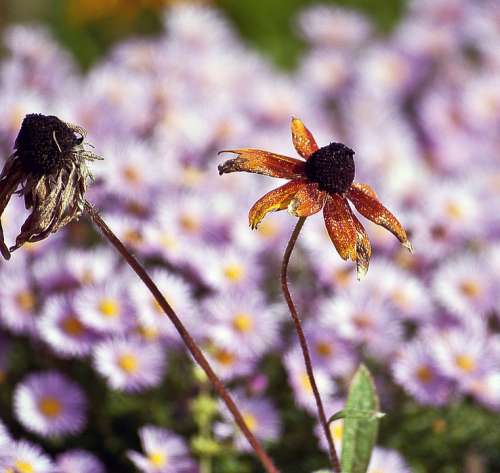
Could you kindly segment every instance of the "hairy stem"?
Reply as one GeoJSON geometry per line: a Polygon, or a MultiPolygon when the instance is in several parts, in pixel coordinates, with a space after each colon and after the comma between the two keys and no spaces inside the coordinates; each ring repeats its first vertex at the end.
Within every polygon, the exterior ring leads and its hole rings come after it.
{"type": "Polygon", "coordinates": [[[328,444],[331,463],[335,473],[340,473],[341,469],[339,461],[328,424],[323,405],[314,375],[311,359],[307,343],[302,327],[302,325],[288,287],[288,280],[287,271],[291,255],[300,232],[305,222],[306,217],[300,217],[291,236],[284,254],[281,269],[281,285],[299,340],[302,351],[308,378],[315,397],[319,418],[325,434],[328,444]]]}
{"type": "Polygon", "coordinates": [[[243,417],[231,396],[222,382],[217,376],[210,365],[208,361],[175,312],[164,297],[156,285],[149,276],[145,269],[133,255],[128,250],[102,219],[98,213],[88,201],[85,201],[85,211],[91,219],[104,235],[121,255],[144,283],[175,327],[189,351],[193,357],[206,374],[217,393],[224,402],[231,413],[235,421],[245,436],[263,465],[267,473],[279,473],[279,471],[275,466],[247,425],[243,417]]]}

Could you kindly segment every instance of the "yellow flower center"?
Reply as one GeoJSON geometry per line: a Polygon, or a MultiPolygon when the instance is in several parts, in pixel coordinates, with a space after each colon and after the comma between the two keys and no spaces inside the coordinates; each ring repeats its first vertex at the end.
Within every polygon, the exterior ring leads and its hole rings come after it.
{"type": "Polygon", "coordinates": [[[472,372],[475,368],[476,364],[473,358],[467,355],[458,355],[455,359],[455,363],[457,367],[458,367],[465,372],[468,373],[472,372]]]}
{"type": "Polygon", "coordinates": [[[354,325],[359,329],[364,329],[369,328],[372,324],[372,322],[370,316],[366,314],[362,313],[358,314],[356,314],[353,318],[354,325]]]}
{"type": "Polygon", "coordinates": [[[15,464],[15,471],[21,473],[35,473],[34,466],[33,468],[32,464],[26,461],[22,460],[17,460],[15,464]]]}
{"type": "Polygon", "coordinates": [[[450,218],[458,219],[463,216],[463,212],[459,205],[457,203],[453,202],[449,202],[446,207],[446,212],[450,218]]]}
{"type": "Polygon", "coordinates": [[[163,453],[159,452],[151,452],[148,456],[148,458],[150,462],[153,466],[158,467],[158,468],[166,466],[167,462],[167,455],[163,453]]]}
{"type": "Polygon", "coordinates": [[[131,183],[136,183],[141,182],[141,175],[139,171],[134,167],[129,165],[124,168],[122,174],[126,181],[130,182],[131,183]]]}
{"type": "Polygon", "coordinates": [[[472,280],[464,280],[460,285],[460,289],[461,293],[470,299],[474,299],[478,297],[481,292],[481,288],[478,283],[472,280]]]}
{"type": "Polygon", "coordinates": [[[202,180],[203,174],[198,168],[191,166],[187,166],[183,171],[182,180],[184,185],[191,187],[196,185],[202,180]]]}
{"type": "Polygon", "coordinates": [[[252,414],[248,412],[243,412],[242,416],[244,420],[250,431],[254,432],[255,430],[258,426],[258,422],[255,416],[252,414]]]}
{"type": "Polygon", "coordinates": [[[307,373],[304,372],[301,376],[300,379],[300,383],[302,387],[307,393],[311,393],[313,392],[311,383],[307,374],[307,373]]]}
{"type": "Polygon", "coordinates": [[[137,358],[137,357],[132,354],[124,354],[119,357],[118,362],[119,367],[126,373],[129,374],[133,374],[137,372],[139,365],[137,358]]]}
{"type": "Polygon", "coordinates": [[[214,356],[215,358],[221,365],[228,366],[232,365],[235,361],[236,359],[234,355],[228,351],[223,349],[219,349],[215,352],[214,356]]]}
{"type": "Polygon", "coordinates": [[[191,233],[196,233],[200,230],[201,225],[200,221],[193,216],[187,215],[182,215],[179,221],[179,222],[181,226],[186,232],[191,233]]]}
{"type": "Polygon", "coordinates": [[[24,290],[16,294],[15,298],[16,302],[20,309],[24,311],[32,311],[35,307],[36,302],[36,298],[33,292],[28,290],[24,290]]]}
{"type": "Polygon", "coordinates": [[[114,318],[119,316],[119,308],[120,310],[119,304],[116,300],[109,298],[105,298],[101,300],[99,306],[99,310],[104,317],[109,318],[114,318]]]}
{"type": "Polygon", "coordinates": [[[270,238],[276,235],[278,231],[278,226],[272,222],[268,220],[267,221],[263,221],[259,226],[258,228],[258,232],[262,237],[266,238],[270,238]]]}
{"type": "Polygon", "coordinates": [[[124,241],[132,245],[136,245],[141,244],[143,240],[142,236],[139,231],[131,229],[125,231],[123,237],[124,241]]]}
{"type": "Polygon", "coordinates": [[[160,242],[163,247],[167,249],[173,250],[174,249],[178,246],[178,242],[177,241],[172,235],[168,234],[162,234],[160,238],[160,242]]]}
{"type": "Polygon", "coordinates": [[[333,440],[339,441],[342,440],[343,436],[343,430],[344,430],[342,421],[336,421],[330,424],[330,431],[332,435],[333,440]]]}
{"type": "Polygon", "coordinates": [[[326,342],[318,342],[316,345],[316,350],[319,356],[326,358],[330,357],[333,353],[333,349],[332,345],[326,342]]]}
{"type": "Polygon", "coordinates": [[[242,266],[238,264],[229,264],[231,265],[227,265],[224,269],[224,274],[227,279],[232,282],[238,282],[242,280],[244,276],[244,270],[242,266]]]}
{"type": "Polygon", "coordinates": [[[431,371],[428,366],[422,365],[417,369],[416,374],[417,378],[423,383],[426,384],[432,381],[433,376],[431,371]]]}
{"type": "Polygon", "coordinates": [[[76,317],[72,315],[64,319],[62,323],[62,327],[65,332],[70,335],[76,338],[81,336],[84,334],[85,330],[83,325],[76,317]]]}
{"type": "Polygon", "coordinates": [[[145,340],[152,341],[156,340],[158,337],[158,330],[153,327],[149,327],[142,325],[144,326],[139,326],[137,329],[137,333],[142,336],[145,340]]]}
{"type": "Polygon", "coordinates": [[[434,421],[432,425],[432,430],[436,433],[441,433],[445,431],[447,427],[447,423],[445,419],[439,418],[434,421]]]}
{"type": "Polygon", "coordinates": [[[62,410],[62,406],[60,401],[54,397],[48,396],[41,399],[39,403],[39,408],[42,413],[47,417],[52,418],[56,417],[60,414],[62,410]]]}
{"type": "Polygon", "coordinates": [[[253,327],[253,322],[252,317],[247,314],[243,313],[239,313],[234,316],[232,324],[235,330],[239,332],[244,333],[251,331],[253,327]]]}
{"type": "Polygon", "coordinates": [[[398,306],[402,308],[406,308],[409,304],[409,300],[407,295],[404,291],[397,289],[392,293],[391,297],[392,301],[398,306]]]}

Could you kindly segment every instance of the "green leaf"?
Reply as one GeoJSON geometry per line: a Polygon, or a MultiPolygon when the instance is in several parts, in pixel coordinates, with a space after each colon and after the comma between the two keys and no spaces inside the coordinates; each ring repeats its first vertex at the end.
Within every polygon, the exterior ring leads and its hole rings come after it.
{"type": "Polygon", "coordinates": [[[327,423],[329,424],[337,420],[348,418],[359,419],[371,421],[384,417],[385,413],[378,411],[372,410],[348,409],[344,409],[331,416],[327,423]]]}
{"type": "Polygon", "coordinates": [[[374,419],[373,413],[379,412],[379,402],[374,383],[371,374],[364,365],[360,365],[351,382],[348,398],[344,412],[356,413],[358,414],[345,416],[344,421],[344,432],[342,444],[342,451],[341,464],[343,473],[366,473],[373,448],[375,444],[378,430],[379,421],[376,415],[374,419]],[[372,416],[367,416],[359,415],[360,412],[370,412],[372,416]]]}

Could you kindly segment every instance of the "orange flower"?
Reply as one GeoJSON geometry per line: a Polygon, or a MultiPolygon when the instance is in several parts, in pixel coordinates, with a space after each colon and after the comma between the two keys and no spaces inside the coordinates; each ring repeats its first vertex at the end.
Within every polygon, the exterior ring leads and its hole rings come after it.
{"type": "Polygon", "coordinates": [[[325,147],[319,148],[310,132],[299,119],[293,118],[291,124],[292,141],[298,153],[305,161],[261,150],[246,148],[221,151],[239,155],[218,166],[219,174],[243,171],[267,175],[273,177],[289,179],[290,181],[266,194],[254,204],[249,213],[250,228],[255,229],[268,212],[288,209],[289,213],[297,217],[307,217],[323,210],[324,219],[328,233],[340,256],[345,260],[350,259],[356,262],[358,279],[365,275],[368,269],[371,252],[371,246],[365,229],[351,209],[347,199],[351,201],[358,212],[366,218],[392,232],[408,250],[413,251],[404,229],[395,216],[381,204],[372,188],[366,184],[353,183],[355,168],[352,150],[343,144],[333,142],[325,147]]]}

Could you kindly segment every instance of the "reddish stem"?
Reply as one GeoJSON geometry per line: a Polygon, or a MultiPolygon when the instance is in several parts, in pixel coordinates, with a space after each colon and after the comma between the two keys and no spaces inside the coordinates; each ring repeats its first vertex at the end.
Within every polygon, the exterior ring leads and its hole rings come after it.
{"type": "Polygon", "coordinates": [[[279,473],[279,471],[275,466],[247,425],[241,413],[227,390],[222,382],[217,376],[211,367],[208,361],[177,315],[148,274],[145,269],[131,253],[127,249],[102,219],[98,213],[88,201],[85,201],[85,211],[105,236],[124,258],[130,266],[144,283],[173,324],[188,349],[194,358],[204,371],[220,397],[224,402],[234,418],[235,421],[245,436],[263,465],[267,473],[279,473]]]}
{"type": "Polygon", "coordinates": [[[291,236],[284,254],[281,269],[281,282],[282,288],[299,340],[302,351],[307,373],[311,387],[313,391],[317,407],[319,419],[324,431],[328,444],[331,464],[335,473],[341,473],[341,468],[325,413],[323,405],[314,375],[311,359],[307,343],[297,311],[289,291],[288,284],[287,270],[291,255],[300,232],[305,222],[306,217],[300,217],[291,236]]]}

